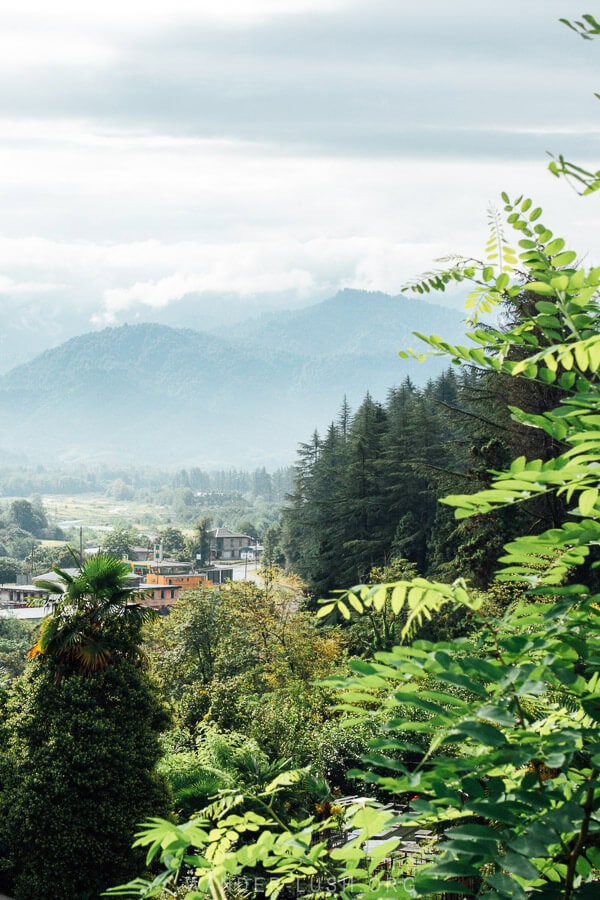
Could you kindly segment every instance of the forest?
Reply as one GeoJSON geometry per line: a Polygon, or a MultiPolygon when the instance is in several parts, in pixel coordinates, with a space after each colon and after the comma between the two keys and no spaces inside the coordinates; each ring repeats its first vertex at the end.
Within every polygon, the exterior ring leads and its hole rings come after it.
{"type": "Polygon", "coordinates": [[[503,468],[513,457],[525,454],[546,458],[553,453],[552,442],[511,421],[508,406],[519,403],[533,413],[544,411],[560,399],[561,390],[553,385],[515,385],[509,377],[467,366],[451,368],[419,390],[408,380],[389,392],[386,404],[378,404],[368,396],[353,416],[345,403],[323,439],[315,433],[310,443],[301,445],[294,488],[282,518],[282,542],[288,564],[305,579],[310,594],[316,599],[327,596],[330,591],[366,581],[372,567],[385,565],[394,559],[407,559],[419,574],[451,580],[461,575],[484,589],[492,578],[494,562],[504,543],[520,530],[558,525],[564,513],[560,503],[542,497],[518,510],[464,523],[456,523],[450,509],[437,502],[447,492],[474,492],[488,485],[491,470],[503,468]]]}

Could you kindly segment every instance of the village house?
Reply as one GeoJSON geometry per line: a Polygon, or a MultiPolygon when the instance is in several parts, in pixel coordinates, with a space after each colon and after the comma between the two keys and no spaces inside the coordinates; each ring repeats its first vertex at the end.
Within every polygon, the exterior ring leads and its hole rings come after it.
{"type": "Polygon", "coordinates": [[[210,587],[223,584],[233,579],[233,569],[229,567],[211,565],[198,572],[192,572],[192,563],[160,559],[142,563],[131,563],[134,573],[143,579],[138,588],[148,594],[146,604],[155,607],[172,605],[178,598],[182,590],[192,590],[201,587],[210,587]]]}
{"type": "Polygon", "coordinates": [[[164,559],[151,559],[144,561],[129,561],[134,573],[141,575],[147,578],[150,574],[163,576],[191,574],[193,566],[191,562],[164,559]]]}
{"type": "Polygon", "coordinates": [[[25,608],[31,605],[32,601],[46,600],[49,596],[49,592],[32,584],[6,583],[0,585],[0,607],[14,608],[25,608]]]}
{"type": "Polygon", "coordinates": [[[154,571],[148,573],[145,578],[145,584],[150,585],[161,585],[166,586],[177,585],[183,590],[189,590],[201,587],[212,586],[216,584],[222,584],[229,580],[233,580],[233,568],[222,566],[209,566],[196,573],[164,574],[154,571]]]}
{"type": "Polygon", "coordinates": [[[138,601],[143,605],[158,610],[169,607],[175,604],[179,598],[181,591],[181,586],[176,584],[162,584],[143,582],[139,585],[139,589],[143,596],[138,601]]]}
{"type": "Polygon", "coordinates": [[[210,542],[210,556],[211,560],[241,560],[247,557],[247,551],[252,547],[256,545],[256,541],[248,535],[244,534],[235,533],[226,528],[220,527],[208,531],[210,542]]]}

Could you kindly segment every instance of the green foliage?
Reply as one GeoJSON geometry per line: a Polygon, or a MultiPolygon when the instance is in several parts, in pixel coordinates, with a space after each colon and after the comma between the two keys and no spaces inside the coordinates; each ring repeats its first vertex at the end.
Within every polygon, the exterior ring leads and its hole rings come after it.
{"type": "Polygon", "coordinates": [[[281,543],[281,527],[278,525],[273,525],[266,529],[263,539],[263,550],[261,560],[261,567],[266,569],[276,566],[282,566],[285,562],[285,555],[281,543]]]}
{"type": "Polygon", "coordinates": [[[185,539],[185,547],[184,554],[186,558],[190,559],[196,564],[201,566],[206,565],[210,562],[210,531],[212,528],[212,519],[208,516],[204,516],[196,521],[192,536],[185,539]]]}
{"type": "MultiPolygon", "coordinates": [[[[259,896],[277,897],[289,890],[298,890],[321,897],[349,898],[356,895],[370,898],[387,896],[405,900],[412,896],[401,884],[394,885],[392,894],[388,885],[385,893],[372,889],[383,881],[377,870],[399,844],[399,838],[393,837],[368,850],[364,842],[390,830],[398,820],[393,814],[376,806],[355,805],[348,810],[345,824],[356,829],[358,835],[342,847],[330,849],[329,840],[338,832],[345,810],[332,804],[327,805],[334,817],[324,822],[312,817],[290,823],[293,831],[270,810],[266,802],[263,814],[250,811],[240,815],[227,811],[220,815],[217,822],[202,816],[178,826],[160,819],[149,820],[139,833],[136,845],[148,847],[147,862],[159,857],[167,867],[152,881],[139,879],[106,892],[112,896],[157,897],[166,885],[175,885],[181,871],[193,867],[197,875],[195,887],[185,894],[188,900],[201,900],[207,896],[225,899],[229,895],[228,884],[254,884],[259,896]]],[[[283,780],[276,778],[262,793],[267,802],[286,785],[293,784],[294,777],[283,780]]]]}
{"type": "Polygon", "coordinates": [[[38,541],[33,538],[32,534],[13,524],[11,524],[0,530],[0,545],[3,555],[15,558],[18,560],[30,559],[32,554],[38,545],[38,541]]]}
{"type": "MultiPolygon", "coordinates": [[[[478,491],[491,485],[490,469],[498,471],[516,455],[535,455],[546,461],[556,450],[556,439],[511,420],[508,407],[519,407],[538,415],[557,404],[563,391],[552,384],[520,382],[508,375],[471,366],[457,374],[451,368],[420,391],[408,380],[390,392],[386,403],[381,407],[368,398],[354,417],[345,403],[336,422],[331,425],[324,440],[316,434],[300,451],[294,492],[282,518],[282,540],[289,566],[303,577],[313,598],[325,597],[335,588],[347,588],[369,579],[370,567],[386,565],[393,557],[408,559],[422,575],[445,581],[461,576],[483,590],[490,584],[494,563],[504,544],[523,530],[538,531],[562,525],[566,514],[563,499],[534,493],[518,512],[498,507],[494,515],[456,522],[449,511],[438,506],[439,498],[449,493],[478,491]]],[[[532,303],[524,294],[508,311],[518,324],[532,303]]]]}
{"type": "MultiPolygon", "coordinates": [[[[588,195],[600,189],[600,171],[590,171],[566,159],[562,153],[553,158],[548,169],[557,177],[565,177],[579,194],[588,195]]],[[[559,20],[583,39],[588,41],[594,39],[600,32],[600,24],[593,14],[583,14],[580,20],[571,20],[564,18],[559,20]]],[[[600,95],[596,93],[596,98],[600,100],[600,95]]]]}
{"type": "Polygon", "coordinates": [[[590,14],[583,14],[581,20],[573,21],[563,18],[560,21],[572,30],[576,32],[581,37],[586,40],[590,40],[595,36],[600,34],[600,24],[594,16],[590,14]]]}
{"type": "Polygon", "coordinates": [[[132,528],[116,527],[105,535],[102,541],[102,550],[106,553],[119,559],[129,559],[132,550],[136,543],[136,533],[132,528]]]}
{"type": "Polygon", "coordinates": [[[340,629],[319,629],[310,614],[297,609],[299,597],[288,590],[273,586],[268,591],[249,583],[234,582],[226,590],[202,589],[186,592],[167,618],[156,622],[149,633],[148,652],[153,670],[165,694],[171,701],[178,724],[192,735],[199,729],[202,734],[206,722],[214,722],[221,728],[244,733],[264,750],[270,759],[291,758],[296,765],[323,761],[316,736],[328,728],[328,721],[334,717],[328,693],[312,684],[314,677],[325,677],[339,670],[345,661],[344,644],[340,629]]]}
{"type": "Polygon", "coordinates": [[[0,618],[0,675],[6,675],[13,677],[21,674],[25,668],[27,653],[31,644],[33,627],[28,623],[13,618],[0,618]]]}
{"type": "Polygon", "coordinates": [[[132,486],[126,483],[123,479],[120,478],[113,481],[108,488],[110,496],[117,500],[129,500],[133,499],[134,493],[132,486]]]}
{"type": "Polygon", "coordinates": [[[19,561],[11,557],[4,556],[0,556],[0,584],[7,583],[13,583],[16,581],[16,577],[19,570],[19,561]]]}
{"type": "MultiPolygon", "coordinates": [[[[383,606],[377,609],[371,604],[364,608],[362,614],[354,619],[348,631],[351,653],[362,656],[370,656],[378,650],[391,649],[395,644],[400,642],[402,629],[405,619],[400,610],[392,608],[391,596],[388,596],[383,606]]],[[[408,578],[412,579],[418,575],[416,566],[404,559],[394,558],[385,566],[372,568],[368,575],[368,584],[384,584],[408,578]]]]}
{"type": "Polygon", "coordinates": [[[172,792],[176,811],[180,817],[188,817],[199,812],[221,791],[242,787],[245,782],[244,775],[250,760],[255,772],[268,765],[268,759],[255,741],[234,731],[222,732],[214,723],[204,725],[198,730],[192,742],[194,749],[180,750],[167,753],[159,765],[159,772],[165,776],[172,792]]]}
{"type": "MultiPolygon", "coordinates": [[[[489,230],[485,259],[482,261],[474,259],[458,259],[453,266],[427,273],[417,281],[406,285],[404,290],[410,290],[422,294],[434,291],[444,291],[451,282],[470,282],[473,286],[467,297],[465,308],[470,311],[471,321],[476,322],[480,315],[491,311],[497,302],[496,291],[503,290],[508,282],[509,274],[513,272],[516,261],[516,252],[506,241],[503,225],[497,210],[491,208],[488,214],[489,230]]],[[[536,218],[541,210],[537,209],[530,214],[536,218]]],[[[526,209],[530,209],[531,201],[527,200],[526,209]]],[[[402,358],[408,358],[405,353],[400,352],[402,358]]]]}
{"type": "Polygon", "coordinates": [[[137,666],[124,660],[91,678],[75,675],[57,684],[51,659],[41,658],[30,664],[28,672],[15,688],[7,704],[5,721],[6,749],[0,769],[0,841],[9,860],[10,893],[18,900],[28,900],[38,896],[50,900],[91,900],[114,881],[132,876],[143,863],[141,856],[129,850],[136,822],[148,815],[168,813],[169,800],[165,787],[154,771],[160,752],[157,732],[166,725],[165,715],[147,675],[137,666]]]}
{"type": "Polygon", "coordinates": [[[164,556],[176,559],[182,559],[185,553],[186,548],[185,543],[185,536],[181,530],[172,526],[168,526],[161,529],[159,533],[159,539],[163,549],[164,556]]]}
{"type": "Polygon", "coordinates": [[[370,586],[363,586],[340,592],[336,599],[322,604],[317,614],[319,618],[326,618],[336,609],[346,621],[351,619],[353,610],[360,615],[372,610],[380,614],[390,607],[393,614],[397,616],[401,613],[405,613],[400,637],[404,639],[412,637],[421,625],[448,604],[465,606],[472,611],[476,610],[481,602],[479,596],[470,594],[464,581],[458,580],[451,585],[433,582],[417,577],[410,580],[402,580],[387,584],[370,586]]]}
{"type": "Polygon", "coordinates": [[[250,519],[243,517],[237,521],[235,528],[235,532],[242,534],[246,534],[254,540],[258,540],[258,532],[256,526],[250,519]]]}
{"type": "MultiPolygon", "coordinates": [[[[72,548],[66,543],[61,546],[52,546],[44,545],[36,546],[33,556],[33,566],[31,566],[31,557],[21,565],[21,570],[27,565],[27,572],[30,572],[32,567],[34,572],[47,571],[56,566],[60,568],[71,567],[74,562],[72,548]]],[[[79,558],[76,563],[79,564],[79,558]]]]}
{"type": "Polygon", "coordinates": [[[48,524],[45,512],[41,503],[33,504],[26,500],[14,500],[10,506],[10,520],[19,528],[37,537],[41,537],[48,524]]]}
{"type": "Polygon", "coordinates": [[[367,578],[370,568],[383,565],[393,556],[408,558],[423,574],[439,564],[438,553],[445,539],[435,540],[436,501],[447,478],[465,484],[464,443],[468,436],[461,414],[468,407],[462,396],[469,380],[449,370],[419,391],[408,379],[390,393],[386,404],[376,404],[368,395],[354,416],[345,402],[337,422],[331,424],[324,439],[315,434],[311,442],[301,447],[290,505],[282,514],[282,540],[288,565],[307,582],[310,594],[316,598],[325,596],[337,587],[349,587],[367,578]]]}
{"type": "Polygon", "coordinates": [[[173,793],[176,807],[180,815],[192,815],[219,816],[225,809],[230,810],[234,807],[264,811],[262,796],[268,785],[278,778],[279,789],[269,802],[273,812],[280,818],[289,818],[292,813],[307,812],[307,806],[312,810],[314,802],[329,797],[329,790],[326,783],[310,776],[308,770],[298,772],[290,769],[290,760],[278,759],[271,761],[255,740],[235,731],[222,731],[214,724],[206,724],[195,735],[194,750],[180,751],[166,755],[159,767],[159,772],[165,775],[173,793]]]}
{"type": "MultiPolygon", "coordinates": [[[[541,385],[557,382],[561,389],[553,407],[534,412],[513,407],[514,420],[553,439],[547,458],[518,457],[506,469],[492,472],[484,490],[446,498],[460,521],[514,509],[543,494],[564,500],[567,515],[560,526],[516,537],[506,545],[498,577],[529,588],[530,600],[497,596],[496,609],[459,579],[448,585],[415,576],[345,591],[322,607],[323,616],[337,608],[344,618],[371,610],[403,616],[402,636],[409,637],[420,623],[446,609],[466,609],[474,624],[469,636],[446,642],[419,641],[376,653],[374,660],[351,660],[352,676],[334,680],[351,729],[383,716],[387,725],[364,759],[361,777],[397,801],[416,791],[409,810],[398,815],[373,806],[348,812],[346,842],[331,851],[322,823],[307,819],[292,828],[271,818],[222,817],[215,829],[200,819],[177,827],[156,820],[141,831],[138,841],[164,862],[159,884],[175,881],[183,860],[196,868],[198,884],[188,897],[222,896],[226,879],[257,870],[268,873],[267,895],[278,897],[290,883],[300,887],[306,878],[321,878],[321,897],[431,897],[452,892],[501,899],[534,897],[570,900],[596,897],[600,854],[600,740],[598,735],[600,667],[600,595],[581,581],[600,534],[598,479],[600,452],[598,296],[600,269],[573,269],[575,255],[539,221],[541,213],[527,198],[511,201],[503,194],[507,223],[519,236],[518,275],[471,263],[448,271],[448,280],[469,279],[487,285],[490,301],[518,306],[518,315],[505,332],[495,329],[474,331],[475,348],[452,345],[435,336],[424,339],[433,350],[508,378],[541,385]],[[391,883],[381,862],[399,846],[397,826],[428,827],[434,838],[432,860],[409,873],[401,865],[391,883]],[[381,838],[373,852],[367,852],[366,841],[381,838]]],[[[120,891],[135,896],[154,896],[154,885],[138,883],[120,891]]]]}

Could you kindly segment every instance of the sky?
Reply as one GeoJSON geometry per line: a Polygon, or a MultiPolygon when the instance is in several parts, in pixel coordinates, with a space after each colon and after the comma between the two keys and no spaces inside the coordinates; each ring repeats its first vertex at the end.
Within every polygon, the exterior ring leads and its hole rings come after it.
{"type": "Polygon", "coordinates": [[[309,305],[348,287],[397,293],[406,282],[451,253],[480,256],[487,236],[487,214],[502,192],[531,195],[545,210],[544,221],[589,260],[598,262],[599,199],[582,199],[547,172],[549,150],[597,166],[600,159],[600,45],[580,39],[557,20],[587,12],[570,0],[504,0],[500,5],[471,0],[157,0],[19,2],[0,6],[0,371],[73,334],[113,324],[152,320],[201,329],[265,310],[309,305]]]}

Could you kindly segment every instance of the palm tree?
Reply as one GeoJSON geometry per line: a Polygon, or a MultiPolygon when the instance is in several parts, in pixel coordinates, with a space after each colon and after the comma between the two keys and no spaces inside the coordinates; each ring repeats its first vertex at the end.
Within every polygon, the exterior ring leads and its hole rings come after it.
{"type": "Polygon", "coordinates": [[[29,652],[30,659],[43,654],[55,661],[57,683],[67,674],[89,675],[107,668],[113,655],[130,655],[139,652],[137,641],[131,641],[132,631],[138,632],[144,623],[154,618],[156,612],[134,600],[142,598],[127,581],[130,570],[128,564],[106,553],[99,553],[83,564],[74,576],[54,565],[53,570],[60,576],[60,582],[37,580],[35,585],[50,592],[52,611],[42,624],[38,641],[29,652]]]}

